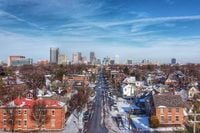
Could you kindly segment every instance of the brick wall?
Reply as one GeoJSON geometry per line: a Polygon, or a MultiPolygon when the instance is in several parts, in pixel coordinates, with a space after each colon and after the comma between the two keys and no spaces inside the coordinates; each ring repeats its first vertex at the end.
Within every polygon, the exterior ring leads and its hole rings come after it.
{"type": "Polygon", "coordinates": [[[170,110],[169,112],[170,109],[167,107],[164,108],[156,108],[156,115],[159,120],[161,125],[182,125],[184,123],[184,119],[183,108],[181,107],[177,108],[179,109],[179,112],[176,112],[176,108],[174,107],[171,108],[171,112],[170,110]],[[176,120],[177,118],[175,117],[178,117],[178,121],[176,120]],[[162,110],[163,109],[163,112],[162,110]]]}
{"type": "MultiPolygon", "coordinates": [[[[48,123],[44,125],[42,129],[45,130],[62,130],[64,128],[65,116],[65,112],[64,108],[49,108],[48,111],[48,115],[50,119],[49,119],[48,123]],[[53,116],[52,111],[54,111],[54,115],[53,116]],[[55,123],[55,127],[54,125],[55,123]]],[[[38,128],[38,127],[35,121],[31,119],[31,114],[32,110],[29,108],[21,108],[18,110],[21,110],[21,114],[19,113],[18,115],[18,111],[17,109],[16,113],[15,130],[25,130],[23,131],[30,130],[37,130],[38,128]],[[21,120],[20,124],[19,126],[18,120],[21,120]],[[25,122],[26,120],[26,124],[25,126],[25,122]]],[[[4,125],[4,120],[8,121],[7,115],[4,115],[4,108],[0,108],[0,129],[5,130],[3,129],[9,130],[10,128],[10,126],[8,124],[4,125]]]]}

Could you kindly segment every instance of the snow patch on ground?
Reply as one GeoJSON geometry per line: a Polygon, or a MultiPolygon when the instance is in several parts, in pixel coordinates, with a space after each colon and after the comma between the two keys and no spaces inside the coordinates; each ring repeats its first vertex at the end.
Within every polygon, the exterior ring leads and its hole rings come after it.
{"type": "Polygon", "coordinates": [[[133,116],[131,118],[134,124],[137,129],[142,129],[144,131],[149,131],[150,130],[149,125],[149,117],[143,116],[145,117],[141,117],[133,116]]]}
{"type": "Polygon", "coordinates": [[[65,131],[69,132],[70,133],[75,133],[79,131],[79,129],[82,129],[83,131],[84,124],[82,120],[83,118],[83,114],[86,110],[86,109],[85,107],[81,113],[80,112],[79,118],[79,122],[78,120],[76,116],[77,115],[74,115],[75,112],[72,113],[68,119],[66,123],[65,131]]]}

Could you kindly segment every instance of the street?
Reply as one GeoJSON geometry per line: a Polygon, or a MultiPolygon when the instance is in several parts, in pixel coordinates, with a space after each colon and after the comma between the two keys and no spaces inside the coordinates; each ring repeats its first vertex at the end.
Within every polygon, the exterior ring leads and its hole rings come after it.
{"type": "Polygon", "coordinates": [[[101,70],[98,80],[96,88],[96,92],[95,105],[95,109],[94,114],[91,120],[88,124],[88,129],[87,133],[107,133],[108,131],[105,126],[103,120],[102,115],[102,111],[103,105],[102,107],[103,100],[102,102],[103,98],[102,99],[103,95],[102,94],[103,88],[105,85],[103,72],[101,70]]]}

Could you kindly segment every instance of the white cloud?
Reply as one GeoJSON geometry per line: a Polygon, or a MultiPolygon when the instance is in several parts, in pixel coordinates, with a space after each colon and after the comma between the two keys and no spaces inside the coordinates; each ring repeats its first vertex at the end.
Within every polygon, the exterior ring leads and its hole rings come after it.
{"type": "Polygon", "coordinates": [[[174,0],[165,0],[166,2],[167,3],[171,5],[175,3],[174,0]]]}
{"type": "MultiPolygon", "coordinates": [[[[149,24],[156,23],[168,22],[177,21],[181,21],[185,20],[189,21],[196,20],[200,20],[200,15],[194,15],[192,16],[176,16],[170,17],[172,16],[168,17],[162,17],[146,18],[136,19],[125,21],[113,22],[109,22],[102,24],[100,24],[100,27],[104,25],[104,27],[114,26],[121,25],[133,24],[138,23],[146,23],[144,24],[148,23],[146,24],[151,23],[149,24]]],[[[98,23],[97,24],[98,26],[98,23]]]]}
{"type": "Polygon", "coordinates": [[[28,25],[38,29],[43,29],[43,28],[34,23],[30,22],[26,20],[16,16],[10,13],[6,12],[2,10],[0,10],[0,17],[3,21],[5,18],[5,17],[9,19],[13,19],[13,23],[15,23],[15,21],[23,22],[24,23],[28,24],[28,25]]]}

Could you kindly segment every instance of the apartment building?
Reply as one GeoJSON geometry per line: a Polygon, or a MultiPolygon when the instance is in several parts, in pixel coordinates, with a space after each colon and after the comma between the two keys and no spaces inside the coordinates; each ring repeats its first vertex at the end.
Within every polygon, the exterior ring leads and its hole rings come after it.
{"type": "Polygon", "coordinates": [[[47,115],[48,119],[46,123],[42,125],[42,127],[40,129],[43,131],[58,131],[64,129],[65,121],[66,106],[65,103],[60,102],[56,100],[48,99],[37,99],[37,100],[25,98],[20,98],[20,97],[12,101],[7,104],[1,106],[0,109],[0,129],[6,131],[10,131],[13,129],[16,131],[34,131],[39,130],[39,128],[35,120],[32,118],[33,112],[33,107],[35,103],[41,102],[45,103],[45,104],[47,111],[47,115]],[[12,123],[13,123],[15,124],[11,124],[12,123]]]}
{"type": "Polygon", "coordinates": [[[166,94],[157,94],[159,95],[154,95],[153,97],[154,109],[154,113],[153,113],[158,119],[161,125],[161,126],[174,125],[182,125],[184,122],[184,105],[180,95],[166,94]]]}

